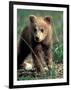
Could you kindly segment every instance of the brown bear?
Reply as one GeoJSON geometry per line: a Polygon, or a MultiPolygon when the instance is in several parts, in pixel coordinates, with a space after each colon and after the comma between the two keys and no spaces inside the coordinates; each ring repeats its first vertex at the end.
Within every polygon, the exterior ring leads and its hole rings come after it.
{"type": "Polygon", "coordinates": [[[52,36],[51,21],[51,17],[48,16],[44,17],[40,17],[32,15],[30,16],[29,17],[30,23],[29,25],[25,27],[20,36],[19,44],[18,49],[17,58],[17,62],[18,68],[21,68],[21,66],[26,57],[31,53],[32,53],[34,67],[35,67],[37,72],[44,72],[46,68],[47,71],[47,68],[51,68],[52,66],[52,52],[51,48],[52,44],[52,36]]]}

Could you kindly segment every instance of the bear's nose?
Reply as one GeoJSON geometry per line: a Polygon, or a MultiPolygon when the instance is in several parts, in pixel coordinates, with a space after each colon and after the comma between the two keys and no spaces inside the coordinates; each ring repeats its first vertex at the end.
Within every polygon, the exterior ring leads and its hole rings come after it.
{"type": "Polygon", "coordinates": [[[39,41],[39,38],[38,37],[34,38],[37,40],[35,41],[39,41]]]}

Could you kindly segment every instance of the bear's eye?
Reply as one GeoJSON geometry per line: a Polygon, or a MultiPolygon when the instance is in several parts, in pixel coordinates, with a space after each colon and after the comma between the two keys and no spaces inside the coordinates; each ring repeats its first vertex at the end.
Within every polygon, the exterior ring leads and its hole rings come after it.
{"type": "Polygon", "coordinates": [[[37,31],[35,27],[34,30],[35,33],[37,31]]]}
{"type": "Polygon", "coordinates": [[[43,32],[43,29],[41,29],[41,32],[43,32]]]}

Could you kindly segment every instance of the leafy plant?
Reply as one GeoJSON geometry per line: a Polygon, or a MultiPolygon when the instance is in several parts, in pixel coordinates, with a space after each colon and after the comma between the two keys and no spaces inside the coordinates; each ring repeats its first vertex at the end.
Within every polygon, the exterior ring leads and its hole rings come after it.
{"type": "Polygon", "coordinates": [[[60,45],[56,44],[55,44],[53,48],[53,58],[55,63],[63,63],[63,44],[60,45]]]}

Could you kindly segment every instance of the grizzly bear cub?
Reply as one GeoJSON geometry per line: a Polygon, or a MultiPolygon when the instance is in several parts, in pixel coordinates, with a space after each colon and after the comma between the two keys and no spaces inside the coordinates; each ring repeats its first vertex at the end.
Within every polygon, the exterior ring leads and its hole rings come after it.
{"type": "Polygon", "coordinates": [[[52,54],[51,50],[52,42],[52,36],[51,21],[51,17],[45,16],[47,17],[39,17],[33,15],[29,16],[30,24],[26,27],[25,28],[22,32],[20,37],[18,49],[17,58],[17,64],[19,69],[21,65],[26,57],[31,53],[32,53],[33,61],[34,66],[37,72],[44,72],[44,71],[49,69],[47,68],[52,68],[52,54]]]}

